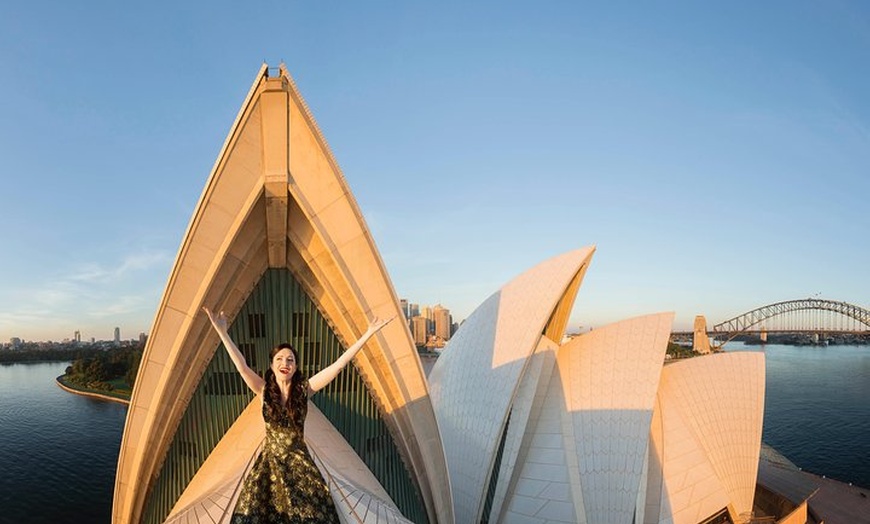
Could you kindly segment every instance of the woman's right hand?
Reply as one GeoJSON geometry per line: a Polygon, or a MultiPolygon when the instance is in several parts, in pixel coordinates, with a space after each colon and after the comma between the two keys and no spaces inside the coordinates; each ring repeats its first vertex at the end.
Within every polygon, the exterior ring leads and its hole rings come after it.
{"type": "Polygon", "coordinates": [[[206,314],[217,333],[231,360],[247,386],[257,395],[261,395],[265,384],[264,379],[248,366],[243,355],[231,338],[227,330],[227,319],[223,311],[216,315],[207,307],[201,307],[206,314]]]}
{"type": "Polygon", "coordinates": [[[227,330],[227,320],[225,315],[223,311],[216,315],[207,307],[204,306],[202,309],[207,315],[214,328],[220,333],[225,333],[227,330]]]}

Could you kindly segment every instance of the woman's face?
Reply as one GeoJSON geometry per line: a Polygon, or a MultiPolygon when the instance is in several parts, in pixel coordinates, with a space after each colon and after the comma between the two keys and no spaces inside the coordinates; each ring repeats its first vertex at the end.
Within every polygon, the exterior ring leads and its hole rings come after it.
{"type": "Polygon", "coordinates": [[[272,357],[271,368],[278,382],[290,382],[297,368],[297,364],[293,352],[289,349],[283,348],[272,357]]]}

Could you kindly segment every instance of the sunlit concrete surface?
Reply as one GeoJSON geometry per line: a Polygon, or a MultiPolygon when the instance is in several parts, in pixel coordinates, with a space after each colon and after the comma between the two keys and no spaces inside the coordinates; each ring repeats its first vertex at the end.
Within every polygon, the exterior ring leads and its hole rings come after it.
{"type": "Polygon", "coordinates": [[[702,315],[697,315],[694,320],[693,337],[693,351],[699,354],[707,354],[711,353],[711,348],[709,338],[707,334],[707,325],[706,318],[702,315]]]}
{"type": "MultiPolygon", "coordinates": [[[[339,338],[349,344],[361,335],[373,317],[387,318],[402,315],[391,283],[375,244],[339,167],[287,71],[282,68],[273,76],[264,64],[257,75],[207,181],[180,248],[150,332],[129,409],[119,457],[112,520],[118,524],[140,522],[143,505],[189,401],[219,343],[200,308],[204,306],[225,311],[231,322],[267,268],[286,268],[301,283],[339,338]]],[[[354,363],[365,380],[419,489],[431,521],[452,522],[452,509],[443,448],[420,362],[405,323],[392,322],[369,341],[354,363]]]]}

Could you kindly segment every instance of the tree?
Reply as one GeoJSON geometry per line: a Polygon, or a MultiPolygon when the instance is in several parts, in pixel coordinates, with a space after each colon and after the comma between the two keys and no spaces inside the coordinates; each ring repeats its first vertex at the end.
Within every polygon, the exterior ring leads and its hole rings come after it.
{"type": "Polygon", "coordinates": [[[107,366],[103,358],[97,357],[88,362],[85,369],[85,375],[88,383],[95,382],[101,382],[107,380],[109,377],[107,366]]]}
{"type": "Polygon", "coordinates": [[[129,357],[127,366],[127,370],[125,376],[125,381],[130,385],[131,389],[134,385],[134,384],[138,371],[142,355],[142,351],[138,350],[133,352],[129,357]]]}

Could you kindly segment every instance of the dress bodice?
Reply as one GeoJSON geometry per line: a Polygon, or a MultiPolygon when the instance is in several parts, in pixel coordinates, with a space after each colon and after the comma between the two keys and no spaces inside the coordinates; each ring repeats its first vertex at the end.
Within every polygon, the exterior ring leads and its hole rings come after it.
{"type": "MultiPolygon", "coordinates": [[[[304,438],[304,421],[307,414],[307,402],[299,402],[297,410],[301,409],[301,413],[292,411],[294,403],[289,401],[286,409],[276,410],[269,410],[270,393],[269,388],[264,388],[262,413],[266,428],[266,435],[265,446],[269,452],[281,457],[292,451],[296,451],[305,447],[304,438]]],[[[306,386],[303,391],[307,390],[306,386]]]]}

